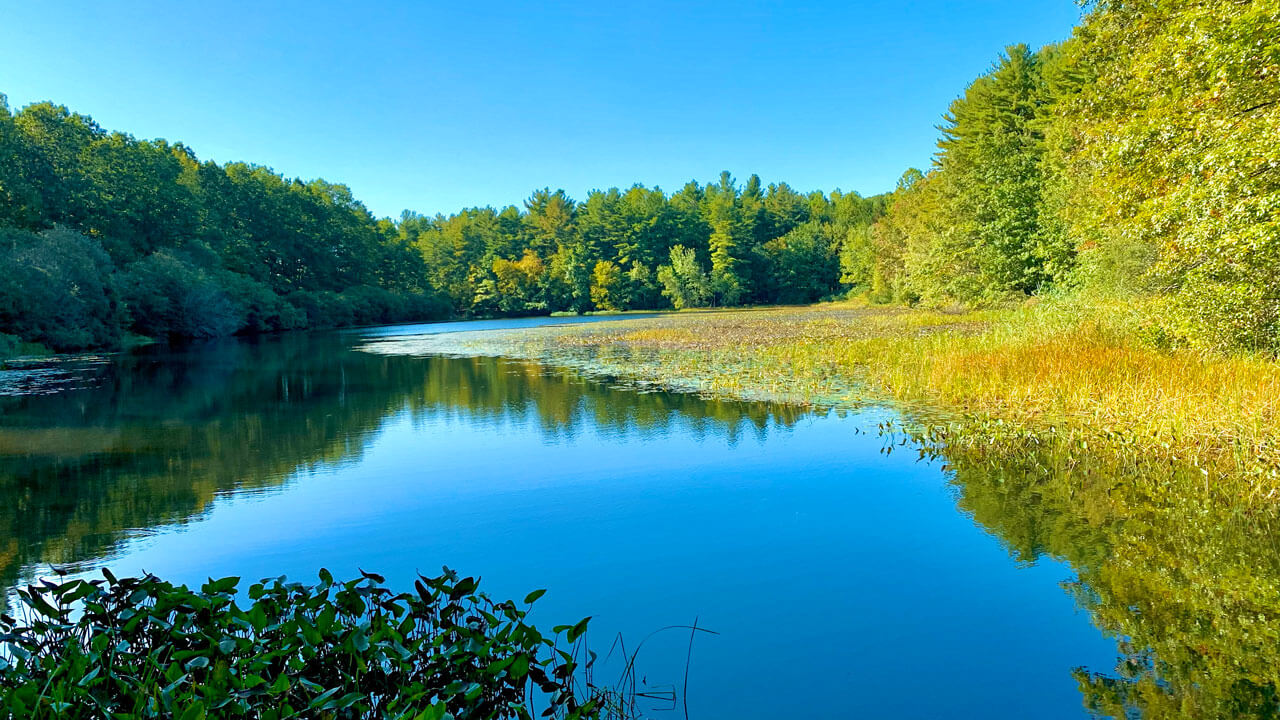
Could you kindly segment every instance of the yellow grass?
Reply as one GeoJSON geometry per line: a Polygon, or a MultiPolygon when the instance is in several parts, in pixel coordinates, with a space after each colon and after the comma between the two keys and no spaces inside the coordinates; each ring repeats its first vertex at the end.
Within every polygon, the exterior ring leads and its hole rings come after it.
{"type": "Polygon", "coordinates": [[[725,394],[837,405],[890,401],[918,420],[965,423],[971,429],[992,421],[1021,434],[1067,433],[1085,447],[1176,460],[1218,475],[1245,477],[1268,496],[1280,486],[1280,364],[1262,357],[1232,357],[1189,350],[1164,350],[1142,342],[1142,310],[1131,305],[1050,303],[1013,310],[950,313],[845,303],[807,307],[683,313],[616,323],[548,328],[525,339],[525,352],[544,356],[588,357],[595,369],[609,374],[725,394]]]}

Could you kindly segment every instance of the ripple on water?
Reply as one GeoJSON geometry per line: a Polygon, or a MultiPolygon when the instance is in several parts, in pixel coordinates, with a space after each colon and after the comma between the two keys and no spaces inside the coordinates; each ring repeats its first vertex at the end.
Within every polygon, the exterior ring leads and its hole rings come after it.
{"type": "Polygon", "coordinates": [[[7,361],[0,371],[0,396],[26,396],[55,394],[63,391],[93,387],[99,383],[98,373],[89,371],[112,362],[109,356],[95,355],[78,355],[7,361]]]}

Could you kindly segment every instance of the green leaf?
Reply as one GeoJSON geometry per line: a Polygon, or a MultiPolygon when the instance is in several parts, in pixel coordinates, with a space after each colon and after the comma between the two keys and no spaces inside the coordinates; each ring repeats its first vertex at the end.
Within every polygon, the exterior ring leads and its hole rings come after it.
{"type": "Polygon", "coordinates": [[[87,673],[76,684],[81,687],[87,687],[100,673],[102,668],[100,667],[95,667],[87,673]]]}
{"type": "Polygon", "coordinates": [[[345,709],[366,698],[365,693],[355,692],[351,692],[339,699],[336,704],[336,709],[345,709]]]}
{"type": "Polygon", "coordinates": [[[368,638],[362,631],[357,631],[352,638],[353,646],[360,652],[365,652],[370,648],[370,643],[368,638]]]}
{"type": "Polygon", "coordinates": [[[309,709],[318,709],[325,705],[328,701],[342,689],[341,687],[336,687],[325,691],[311,701],[308,705],[309,709]]]}
{"type": "Polygon", "coordinates": [[[591,617],[590,616],[580,621],[569,630],[567,637],[568,642],[572,643],[576,641],[586,630],[591,617]]]}

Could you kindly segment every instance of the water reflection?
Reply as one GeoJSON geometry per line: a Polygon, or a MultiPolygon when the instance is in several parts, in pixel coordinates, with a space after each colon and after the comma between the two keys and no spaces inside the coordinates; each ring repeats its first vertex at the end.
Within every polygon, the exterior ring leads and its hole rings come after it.
{"type": "Polygon", "coordinates": [[[1080,667],[1074,673],[1087,708],[1100,716],[1144,718],[1272,718],[1280,716],[1280,506],[1215,497],[1198,466],[1151,467],[1142,462],[1109,460],[1060,447],[1044,447],[1022,452],[993,454],[976,449],[953,450],[947,460],[955,467],[960,506],[1004,542],[1014,560],[1028,564],[1047,556],[1067,560],[1078,575],[1067,587],[1103,633],[1116,641],[1119,657],[1114,667],[1080,667]]]}
{"type": "Polygon", "coordinates": [[[266,491],[313,467],[358,461],[368,441],[389,418],[405,412],[417,420],[446,417],[494,428],[534,424],[549,442],[571,439],[585,423],[616,435],[665,433],[675,424],[698,437],[713,432],[733,439],[748,431],[762,438],[770,424],[790,425],[805,413],[797,408],[763,403],[716,402],[682,394],[622,392],[564,371],[494,357],[417,359],[356,352],[350,335],[298,334],[250,341],[231,340],[178,349],[151,349],[104,362],[98,359],[55,368],[36,367],[22,372],[29,394],[0,396],[0,579],[0,585],[11,587],[26,567],[42,564],[70,565],[111,556],[117,542],[126,535],[199,518],[220,493],[266,491]],[[75,377],[75,391],[67,389],[67,374],[75,377]]]}
{"type": "Polygon", "coordinates": [[[49,382],[59,392],[0,396],[0,585],[8,587],[48,563],[144,567],[188,583],[209,574],[306,576],[317,567],[375,567],[395,579],[445,562],[496,579],[498,595],[548,586],[556,618],[598,614],[606,627],[635,635],[697,615],[724,634],[698,658],[695,706],[706,717],[838,716],[1129,717],[1272,717],[1280,713],[1280,516],[1274,506],[1211,502],[1184,491],[1198,470],[1153,471],[1054,450],[953,449],[945,459],[951,474],[907,451],[882,456],[879,438],[853,432],[876,419],[826,417],[793,406],[712,400],[687,394],[625,391],[569,372],[498,358],[416,358],[358,352],[359,335],[309,334],[140,352],[5,376],[8,388],[49,382]]]}

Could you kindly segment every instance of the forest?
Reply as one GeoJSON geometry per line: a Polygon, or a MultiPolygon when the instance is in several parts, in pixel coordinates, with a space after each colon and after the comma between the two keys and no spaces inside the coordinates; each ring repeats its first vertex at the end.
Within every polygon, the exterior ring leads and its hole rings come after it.
{"type": "Polygon", "coordinates": [[[1089,4],[1071,39],[1036,50],[1013,44],[959,96],[943,116],[935,162],[925,171],[909,169],[891,193],[870,197],[836,191],[798,192],[785,183],[738,182],[727,172],[706,185],[692,181],[673,193],[642,185],[593,191],[577,201],[561,190],[537,189],[519,206],[472,208],[432,218],[407,211],[397,220],[375,218],[343,185],[289,178],[255,164],[202,162],[186,145],[105,131],[86,116],[48,102],[13,110],[0,102],[0,351],[30,342],[57,351],[115,347],[144,338],[187,338],[442,318],[792,303],[861,296],[872,302],[947,307],[989,306],[1064,295],[1130,298],[1150,318],[1143,331],[1154,344],[1277,353],[1280,345],[1280,4],[1272,0],[1240,2],[1106,0],[1089,4]]]}
{"type": "Polygon", "coordinates": [[[47,102],[12,112],[0,105],[0,191],[5,199],[0,211],[0,330],[12,339],[63,351],[117,346],[134,338],[205,338],[232,334],[445,318],[814,301],[839,291],[842,238],[865,230],[884,210],[884,200],[837,192],[800,194],[783,183],[764,187],[755,175],[740,187],[727,172],[707,186],[692,181],[673,195],[641,186],[593,192],[577,203],[562,191],[537,190],[519,207],[467,209],[446,218],[404,213],[398,221],[375,218],[343,185],[285,178],[262,166],[202,161],[186,146],[103,131],[90,118],[47,102]]]}

